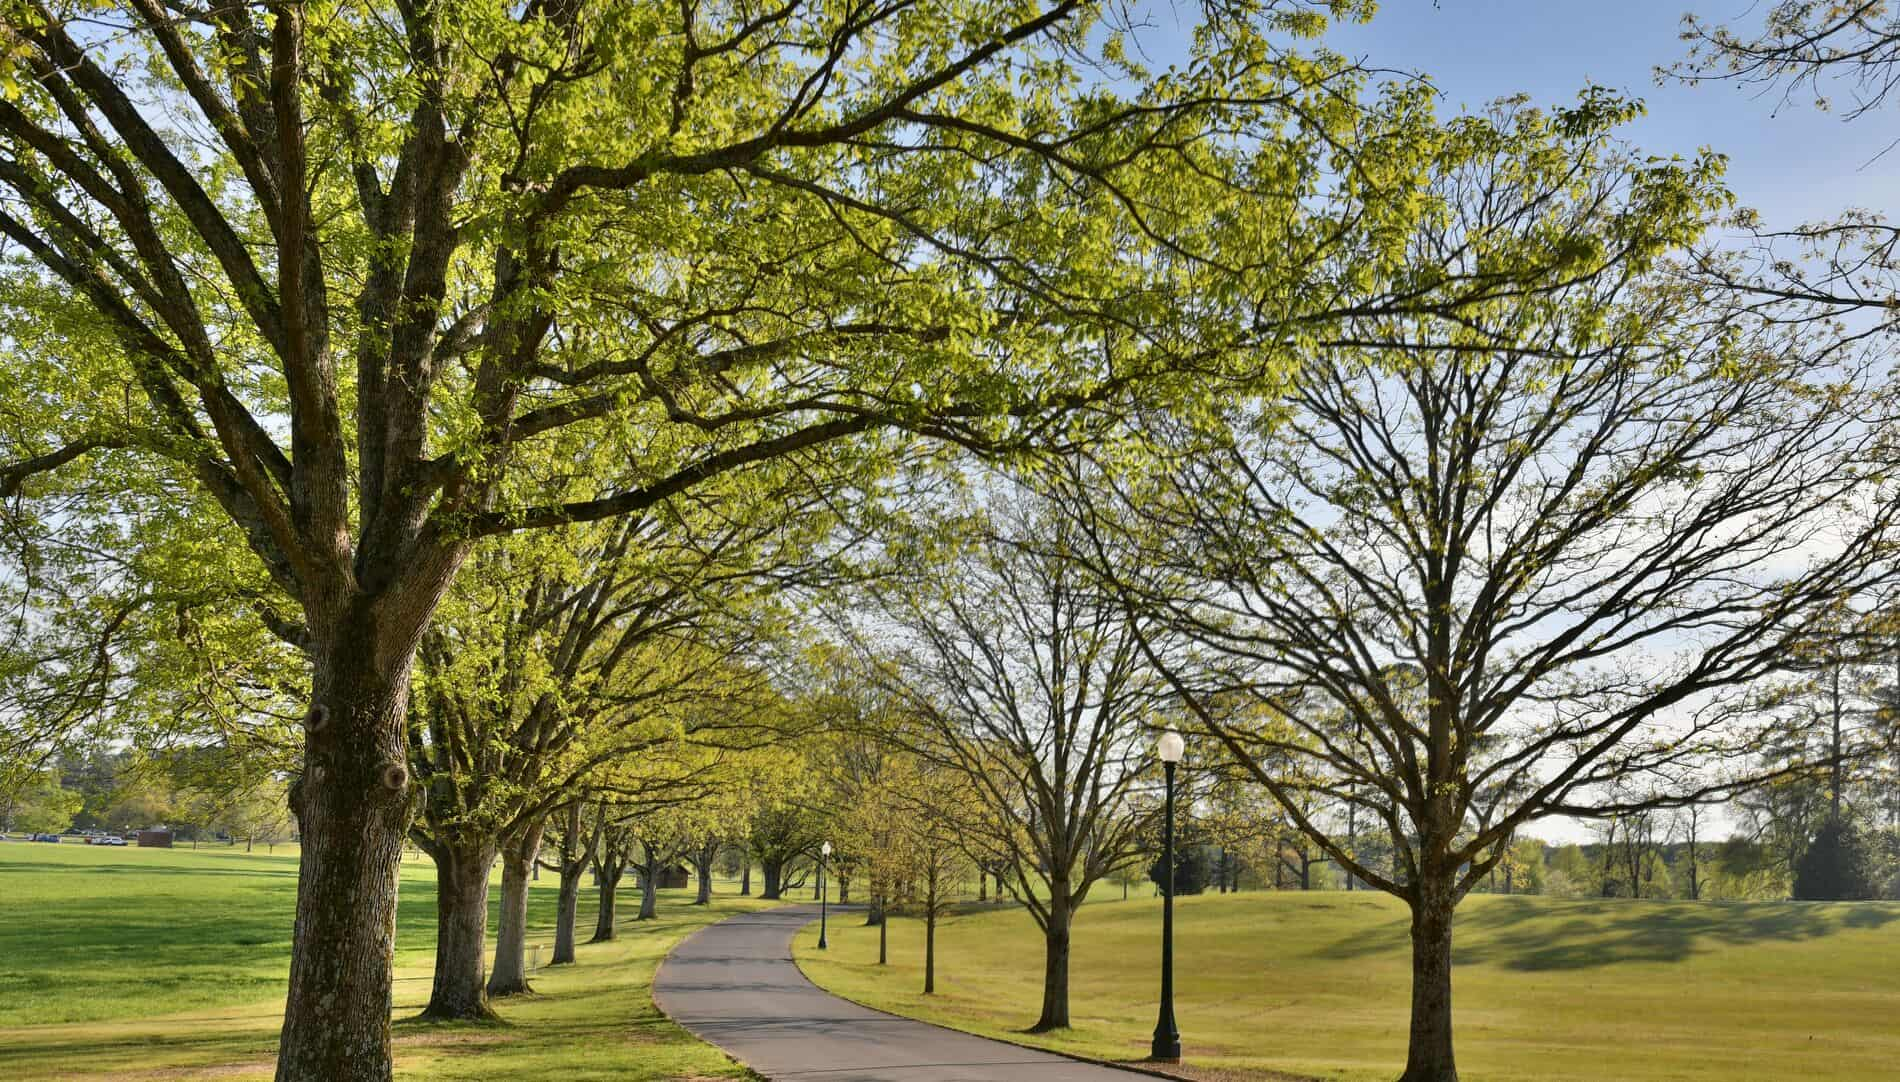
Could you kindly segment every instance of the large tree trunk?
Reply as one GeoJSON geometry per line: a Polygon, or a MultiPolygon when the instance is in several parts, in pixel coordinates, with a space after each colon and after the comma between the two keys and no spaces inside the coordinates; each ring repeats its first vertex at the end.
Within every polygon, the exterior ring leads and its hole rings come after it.
{"type": "Polygon", "coordinates": [[[748,854],[742,867],[740,896],[751,896],[751,858],[748,854]]]}
{"type": "Polygon", "coordinates": [[[491,997],[503,997],[531,992],[526,965],[526,948],[529,888],[545,824],[543,820],[537,820],[506,841],[503,853],[502,905],[500,913],[495,962],[487,989],[491,997]]]}
{"type": "Polygon", "coordinates": [[[1407,1065],[1400,1082],[1456,1082],[1458,1077],[1453,1050],[1451,957],[1454,903],[1450,887],[1423,880],[1419,885],[1419,894],[1413,905],[1411,932],[1413,948],[1413,977],[1410,1037],[1407,1065]]]}
{"type": "Polygon", "coordinates": [[[435,966],[430,998],[422,1017],[443,1020],[492,1018],[485,988],[485,968],[489,878],[497,850],[487,839],[445,841],[431,840],[428,851],[436,863],[438,923],[435,966]]]}
{"type": "Polygon", "coordinates": [[[1071,919],[1067,881],[1052,882],[1048,924],[1045,930],[1045,979],[1041,1015],[1030,1031],[1037,1033],[1070,1027],[1069,996],[1069,974],[1071,919]]]}
{"type": "Polygon", "coordinates": [[[785,861],[766,858],[761,860],[764,878],[763,891],[761,896],[763,900],[779,900],[782,895],[782,875],[785,861]]]}
{"type": "Polygon", "coordinates": [[[886,965],[888,960],[888,920],[883,913],[883,900],[880,896],[876,901],[875,908],[879,915],[877,923],[879,928],[879,966],[886,965]]]}
{"type": "Polygon", "coordinates": [[[392,1077],[390,1026],[394,934],[401,849],[414,809],[407,771],[404,725],[414,642],[385,643],[372,613],[357,610],[329,632],[327,645],[315,652],[312,701],[301,769],[290,798],[302,841],[287,997],[276,1072],[278,1082],[385,1082],[392,1077]]]}

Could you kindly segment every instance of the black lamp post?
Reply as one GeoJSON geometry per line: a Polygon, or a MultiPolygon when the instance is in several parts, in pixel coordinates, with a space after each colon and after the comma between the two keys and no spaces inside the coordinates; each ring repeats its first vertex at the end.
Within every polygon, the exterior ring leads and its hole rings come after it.
{"type": "Polygon", "coordinates": [[[817,947],[822,950],[827,949],[828,881],[826,873],[826,860],[832,852],[832,845],[828,840],[821,844],[819,873],[821,892],[821,932],[817,947]]]}
{"type": "Polygon", "coordinates": [[[1175,882],[1174,839],[1174,782],[1176,765],[1184,755],[1185,743],[1180,733],[1169,729],[1157,740],[1156,751],[1164,766],[1166,785],[1163,858],[1164,898],[1161,991],[1159,1014],[1152,1041],[1151,1060],[1177,1064],[1181,1057],[1181,1045],[1173,1008],[1173,909],[1175,882]]]}

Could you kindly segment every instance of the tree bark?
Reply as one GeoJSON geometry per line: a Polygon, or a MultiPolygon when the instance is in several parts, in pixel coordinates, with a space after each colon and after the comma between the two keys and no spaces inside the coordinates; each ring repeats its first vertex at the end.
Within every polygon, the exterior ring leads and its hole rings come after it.
{"type": "Polygon", "coordinates": [[[763,900],[779,900],[782,895],[782,877],[784,861],[765,858],[762,862],[764,882],[761,896],[763,900]]]}
{"type": "Polygon", "coordinates": [[[717,846],[709,846],[699,849],[695,859],[695,874],[697,881],[697,889],[694,905],[710,905],[712,898],[712,883],[713,867],[717,854],[717,846]]]}
{"type": "Polygon", "coordinates": [[[359,604],[333,627],[315,654],[312,703],[301,769],[290,796],[302,843],[288,988],[275,1078],[280,1082],[387,1082],[392,1076],[390,1021],[398,873],[403,842],[414,808],[407,774],[404,726],[414,642],[387,644],[367,604],[359,604]]]}
{"type": "Polygon", "coordinates": [[[878,964],[882,966],[888,963],[888,921],[883,911],[883,901],[881,897],[877,900],[875,908],[879,915],[877,923],[879,930],[879,953],[878,964]]]}
{"type": "Polygon", "coordinates": [[[556,936],[550,965],[571,964],[576,961],[576,944],[575,925],[577,916],[579,891],[585,868],[581,866],[562,869],[558,898],[556,936]]]}
{"type": "Polygon", "coordinates": [[[1067,882],[1051,883],[1048,922],[1045,931],[1045,979],[1041,1015],[1029,1032],[1039,1033],[1070,1027],[1069,996],[1069,972],[1071,925],[1071,912],[1067,895],[1067,882]]]}
{"type": "Polygon", "coordinates": [[[748,855],[742,868],[740,896],[751,896],[751,859],[748,855]]]}
{"type": "Polygon", "coordinates": [[[576,961],[576,927],[580,883],[589,866],[597,857],[601,839],[598,822],[590,833],[583,834],[584,807],[577,801],[564,809],[556,869],[559,877],[555,942],[549,965],[571,964],[576,961]]]}
{"type": "Polygon", "coordinates": [[[438,922],[435,965],[430,998],[421,1017],[442,1020],[486,1019],[493,1017],[485,987],[486,936],[489,880],[497,849],[487,839],[432,841],[427,848],[436,865],[438,922]]]}
{"type": "Polygon", "coordinates": [[[596,864],[598,899],[598,908],[596,930],[590,942],[605,942],[615,939],[615,907],[618,884],[624,872],[624,862],[616,857],[596,864]]]}
{"type": "Polygon", "coordinates": [[[543,820],[536,820],[504,843],[503,856],[502,903],[499,921],[495,962],[488,986],[489,996],[498,998],[531,992],[526,966],[526,947],[529,886],[545,825],[543,820]]]}
{"type": "Polygon", "coordinates": [[[1400,1082],[1457,1082],[1452,1029],[1452,918],[1455,904],[1449,887],[1427,881],[1420,883],[1418,893],[1412,904],[1413,983],[1408,1061],[1400,1082]]]}
{"type": "Polygon", "coordinates": [[[640,869],[641,900],[637,920],[656,920],[657,882],[662,862],[658,853],[652,845],[642,842],[644,860],[640,869]]]}
{"type": "Polygon", "coordinates": [[[935,934],[937,922],[937,878],[934,868],[928,876],[925,916],[926,920],[926,954],[925,961],[924,994],[929,995],[935,993],[935,934]]]}

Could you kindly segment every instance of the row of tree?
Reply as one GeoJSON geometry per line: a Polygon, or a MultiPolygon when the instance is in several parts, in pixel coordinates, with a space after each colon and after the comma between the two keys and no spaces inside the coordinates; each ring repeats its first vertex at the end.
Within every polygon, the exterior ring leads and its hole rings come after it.
{"type": "MultiPolygon", "coordinates": [[[[7,0],[0,100],[0,497],[6,500],[0,768],[22,785],[74,740],[215,750],[248,776],[286,779],[302,853],[279,1079],[387,1080],[396,870],[410,840],[438,866],[437,1013],[465,1016],[524,986],[525,884],[552,837],[563,881],[584,856],[607,878],[745,833],[776,896],[852,798],[794,784],[813,762],[908,814],[844,847],[877,904],[920,895],[928,918],[964,859],[1021,901],[1046,935],[1041,1030],[1066,1026],[1073,912],[1138,853],[1157,805],[1149,741],[1160,726],[1192,727],[1201,782],[1263,792],[1291,832],[1303,880],[1322,862],[1409,905],[1415,961],[1407,1082],[1452,1081],[1451,916],[1464,895],[1510,870],[1523,828],[1552,814],[1615,820],[1753,790],[1816,765],[1773,758],[1790,671],[1877,634],[1896,577],[1890,232],[1861,220],[1791,238],[1806,254],[1762,264],[1710,242],[1732,211],[1719,157],[1651,158],[1618,139],[1640,104],[1596,88],[1570,106],[1439,117],[1424,81],[1379,79],[1318,40],[1329,19],[1369,17],[1369,2],[1209,4],[1181,67],[1149,71],[1108,5],[765,3],[375,3],[7,0]],[[487,876],[502,864],[501,950],[484,972],[487,876]]],[[[1757,42],[1708,31],[1702,58],[1775,79],[1866,54],[1816,52],[1815,20],[1890,42],[1885,24],[1789,2],[1757,42]]]]}

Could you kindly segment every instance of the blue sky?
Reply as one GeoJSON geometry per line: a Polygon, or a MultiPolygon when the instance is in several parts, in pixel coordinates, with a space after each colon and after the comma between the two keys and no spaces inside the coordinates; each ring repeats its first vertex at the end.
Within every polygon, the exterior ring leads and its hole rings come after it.
{"type": "MultiPolygon", "coordinates": [[[[1569,102],[1585,84],[1596,83],[1633,94],[1647,102],[1650,115],[1628,129],[1630,139],[1648,153],[1689,155],[1706,146],[1730,156],[1729,184],[1743,203],[1761,211],[1772,227],[1833,216],[1846,207],[1885,209],[1894,205],[1900,149],[1869,165],[1900,133],[1900,110],[1876,111],[1852,123],[1813,108],[1803,96],[1784,105],[1778,91],[1729,83],[1687,86],[1670,80],[1659,84],[1654,71],[1684,58],[1688,46],[1679,39],[1684,12],[1744,28],[1760,18],[1766,0],[1437,0],[1384,0],[1370,25],[1338,27],[1326,38],[1329,46],[1372,65],[1425,73],[1443,94],[1445,112],[1479,108],[1500,97],[1522,92],[1541,103],[1569,102]]],[[[1196,5],[1179,0],[1175,18],[1192,19],[1196,5]]],[[[1171,16],[1156,16],[1158,34],[1171,33],[1171,16]]]]}

